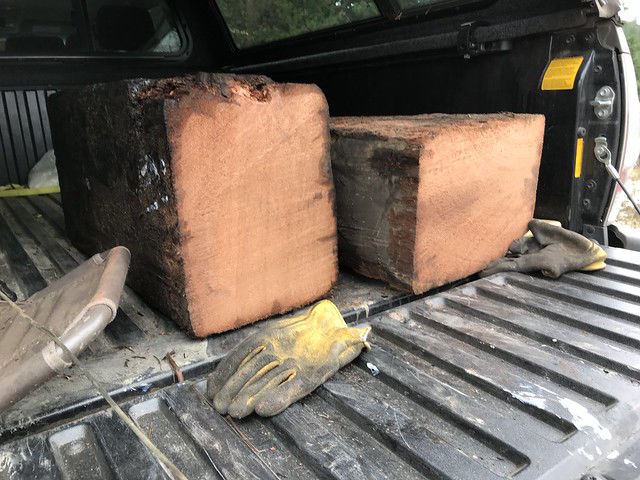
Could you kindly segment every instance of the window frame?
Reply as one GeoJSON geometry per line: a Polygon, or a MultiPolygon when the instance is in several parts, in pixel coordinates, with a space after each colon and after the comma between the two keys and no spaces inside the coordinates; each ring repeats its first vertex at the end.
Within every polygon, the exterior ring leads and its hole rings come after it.
{"type": "MultiPolygon", "coordinates": [[[[416,5],[402,10],[403,13],[409,16],[417,14],[423,14],[426,12],[439,12],[452,9],[468,7],[476,4],[491,3],[486,0],[444,0],[434,5],[416,5]]],[[[398,0],[390,0],[394,2],[398,0]]]]}
{"type": "Polygon", "coordinates": [[[210,5],[219,20],[219,24],[224,32],[231,53],[236,54],[247,55],[270,50],[276,47],[284,47],[304,44],[314,40],[323,39],[346,34],[357,30],[380,27],[387,27],[415,21],[416,17],[425,16],[426,12],[435,12],[442,13],[447,11],[479,5],[493,3],[494,0],[447,0],[436,5],[420,5],[403,10],[400,6],[398,0],[372,0],[380,12],[379,16],[323,29],[308,32],[272,41],[241,48],[237,46],[225,17],[222,12],[216,0],[209,0],[210,5]]]}
{"type": "Polygon", "coordinates": [[[176,0],[163,0],[167,5],[173,15],[176,31],[181,41],[180,51],[169,53],[160,52],[156,53],[120,52],[108,52],[96,50],[94,44],[94,37],[91,31],[88,8],[86,0],[71,0],[71,4],[81,12],[82,18],[77,24],[78,31],[88,51],[75,53],[70,52],[62,54],[53,53],[33,54],[10,53],[0,52],[0,62],[15,60],[80,60],[84,61],[99,60],[144,60],[148,61],[167,60],[174,62],[180,62],[189,57],[193,48],[193,44],[189,29],[183,16],[175,4],[176,0]]]}

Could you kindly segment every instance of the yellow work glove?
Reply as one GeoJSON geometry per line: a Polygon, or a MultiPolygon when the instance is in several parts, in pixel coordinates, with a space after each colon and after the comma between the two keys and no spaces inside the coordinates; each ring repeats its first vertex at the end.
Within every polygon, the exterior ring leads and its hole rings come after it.
{"type": "Polygon", "coordinates": [[[528,224],[533,237],[523,237],[514,241],[509,248],[508,256],[495,261],[490,264],[479,274],[482,278],[500,272],[521,272],[526,273],[540,271],[546,276],[556,278],[569,271],[593,271],[605,268],[606,253],[598,244],[577,233],[565,229],[539,220],[533,220],[528,224]]]}
{"type": "Polygon", "coordinates": [[[235,418],[243,418],[254,411],[260,416],[271,416],[280,413],[293,403],[312,392],[342,367],[348,364],[359,355],[363,348],[371,348],[366,340],[371,327],[348,328],[335,304],[324,299],[303,315],[278,321],[244,340],[227,355],[208,378],[207,392],[219,414],[228,414],[235,418]]]}

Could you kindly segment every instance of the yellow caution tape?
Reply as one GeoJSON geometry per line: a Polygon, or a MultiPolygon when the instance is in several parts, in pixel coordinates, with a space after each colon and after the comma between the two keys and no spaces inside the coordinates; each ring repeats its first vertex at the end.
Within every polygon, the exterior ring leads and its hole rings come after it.
{"type": "Polygon", "coordinates": [[[552,60],[547,68],[543,79],[542,86],[542,91],[567,90],[573,90],[576,78],[585,57],[579,57],[573,57],[557,59],[552,60]]]}
{"type": "Polygon", "coordinates": [[[7,197],[30,196],[47,194],[58,193],[60,192],[60,187],[58,186],[38,188],[30,188],[20,185],[12,184],[0,186],[0,198],[7,197]]]}

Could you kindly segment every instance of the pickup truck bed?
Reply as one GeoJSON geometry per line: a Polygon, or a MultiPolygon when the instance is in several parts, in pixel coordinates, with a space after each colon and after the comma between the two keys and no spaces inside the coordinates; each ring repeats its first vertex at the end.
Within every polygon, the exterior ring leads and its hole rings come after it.
{"type": "MultiPolygon", "coordinates": [[[[89,367],[113,392],[133,418],[190,479],[298,478],[573,479],[592,471],[617,479],[636,478],[640,472],[640,450],[635,439],[640,423],[640,253],[610,248],[607,270],[591,274],[571,273],[556,281],[523,274],[503,274],[457,286],[419,298],[400,295],[375,282],[344,272],[332,296],[349,321],[358,322],[367,316],[374,329],[370,339],[374,347],[307,398],[270,420],[253,416],[239,422],[217,415],[203,394],[205,376],[234,344],[261,324],[204,340],[192,340],[126,290],[118,317],[82,357],[89,367]],[[188,380],[177,385],[163,356],[171,350],[188,380]]],[[[140,443],[104,405],[84,379],[71,370],[69,378],[54,378],[0,417],[0,478],[70,479],[169,478],[140,443]]],[[[23,298],[76,265],[83,257],[64,239],[62,213],[57,196],[0,200],[0,274],[23,298]]]]}

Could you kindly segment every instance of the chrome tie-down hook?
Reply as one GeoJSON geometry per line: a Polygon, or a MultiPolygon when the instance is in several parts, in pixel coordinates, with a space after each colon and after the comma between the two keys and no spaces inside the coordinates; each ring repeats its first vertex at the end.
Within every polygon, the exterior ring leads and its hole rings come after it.
{"type": "Polygon", "coordinates": [[[602,136],[596,138],[594,152],[596,159],[604,165],[609,175],[618,183],[637,212],[640,216],[640,209],[630,193],[623,183],[617,170],[612,164],[612,154],[608,146],[607,138],[602,136]]]}

